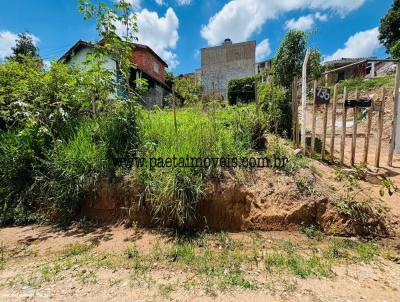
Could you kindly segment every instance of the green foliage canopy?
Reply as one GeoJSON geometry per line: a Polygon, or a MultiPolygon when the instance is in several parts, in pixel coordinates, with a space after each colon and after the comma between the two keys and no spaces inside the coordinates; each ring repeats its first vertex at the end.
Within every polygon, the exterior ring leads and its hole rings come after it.
{"type": "Polygon", "coordinates": [[[394,45],[399,41],[400,37],[400,0],[394,0],[392,6],[387,13],[381,20],[381,23],[379,29],[379,39],[381,43],[383,43],[387,50],[388,53],[389,51],[392,55],[392,51],[394,52],[393,55],[398,55],[397,49],[399,48],[394,45]]]}

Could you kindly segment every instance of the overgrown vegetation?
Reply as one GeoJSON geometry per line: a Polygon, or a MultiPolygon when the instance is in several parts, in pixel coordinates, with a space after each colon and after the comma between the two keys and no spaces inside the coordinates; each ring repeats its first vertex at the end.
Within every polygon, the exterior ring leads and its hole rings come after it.
{"type": "Polygon", "coordinates": [[[202,164],[202,159],[229,158],[239,158],[247,156],[253,147],[252,139],[255,122],[254,106],[242,106],[222,108],[216,103],[210,105],[206,111],[196,107],[181,109],[177,111],[178,128],[174,129],[173,113],[169,111],[142,111],[139,117],[139,136],[141,143],[137,153],[140,158],[170,160],[172,168],[152,167],[148,160],[145,166],[133,169],[134,179],[145,186],[145,196],[150,205],[155,218],[166,224],[172,223],[182,225],[192,222],[196,215],[197,205],[203,194],[205,182],[212,177],[218,176],[221,172],[221,167],[212,163],[209,167],[202,164]],[[176,164],[172,164],[174,157],[176,164]],[[187,158],[186,164],[182,161],[187,158]]]}
{"type": "Polygon", "coordinates": [[[234,105],[241,103],[247,103],[255,101],[255,88],[257,77],[255,76],[250,76],[250,77],[239,79],[230,80],[228,84],[228,98],[229,104],[234,105]]]}
{"type": "Polygon", "coordinates": [[[359,90],[368,92],[375,91],[380,88],[384,86],[388,88],[394,88],[394,77],[393,75],[390,75],[386,76],[378,77],[366,79],[360,78],[351,79],[339,82],[338,91],[343,91],[344,86],[345,88],[346,86],[348,90],[354,91],[355,89],[359,89],[359,90]]]}
{"type": "MultiPolygon", "coordinates": [[[[372,198],[370,194],[368,194],[368,188],[362,187],[358,182],[365,177],[366,167],[362,165],[360,165],[349,171],[345,170],[336,170],[336,178],[344,183],[345,189],[344,194],[336,201],[336,205],[341,214],[349,218],[355,222],[356,226],[360,231],[362,233],[373,235],[386,234],[387,231],[378,215],[388,210],[381,201],[382,200],[372,198]]],[[[386,189],[389,194],[393,194],[397,189],[390,181],[388,182],[383,181],[381,187],[381,196],[386,189]]]]}
{"type": "Polygon", "coordinates": [[[134,152],[137,142],[137,132],[135,112],[136,93],[126,86],[129,76],[123,73],[131,67],[130,57],[126,55],[132,51],[131,40],[137,28],[130,12],[130,5],[122,0],[112,8],[107,8],[104,4],[92,5],[87,1],[80,1],[81,8],[86,18],[95,17],[98,23],[98,29],[103,39],[103,45],[94,49],[88,56],[86,62],[77,68],[61,63],[53,62],[49,70],[45,70],[34,49],[28,48],[29,37],[22,35],[17,45],[19,51],[0,66],[0,191],[0,225],[15,223],[25,223],[50,218],[66,223],[76,216],[84,193],[96,190],[96,186],[102,179],[116,177],[118,171],[126,166],[125,160],[134,152]],[[118,62],[122,76],[118,78],[104,68],[104,57],[107,53],[118,62]],[[127,37],[122,41],[115,33],[116,27],[112,24],[117,21],[127,27],[127,37]],[[116,96],[116,90],[128,90],[121,98],[116,96]]]}

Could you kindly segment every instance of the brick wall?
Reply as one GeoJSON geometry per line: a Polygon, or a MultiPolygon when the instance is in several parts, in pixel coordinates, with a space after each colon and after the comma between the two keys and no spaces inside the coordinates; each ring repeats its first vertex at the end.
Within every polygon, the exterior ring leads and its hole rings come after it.
{"type": "Polygon", "coordinates": [[[165,83],[165,70],[164,63],[157,58],[149,49],[147,49],[136,47],[133,52],[132,60],[134,64],[147,73],[156,78],[163,83],[165,83]],[[156,69],[158,65],[158,70],[156,69]]]}

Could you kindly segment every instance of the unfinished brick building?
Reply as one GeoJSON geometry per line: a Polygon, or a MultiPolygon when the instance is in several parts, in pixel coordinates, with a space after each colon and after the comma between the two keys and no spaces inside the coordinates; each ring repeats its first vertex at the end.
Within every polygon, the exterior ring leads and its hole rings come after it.
{"type": "Polygon", "coordinates": [[[228,82],[232,79],[247,77],[255,74],[255,59],[256,41],[252,41],[239,43],[232,43],[231,39],[226,39],[222,45],[208,48],[201,48],[201,84],[205,92],[217,94],[227,98],[227,92],[228,82]]]}

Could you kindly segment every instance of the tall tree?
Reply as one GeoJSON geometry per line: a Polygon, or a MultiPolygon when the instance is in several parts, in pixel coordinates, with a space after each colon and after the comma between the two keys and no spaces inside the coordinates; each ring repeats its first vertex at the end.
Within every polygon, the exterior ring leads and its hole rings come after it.
{"type": "Polygon", "coordinates": [[[40,58],[38,53],[38,49],[35,45],[34,41],[31,35],[25,32],[18,34],[18,35],[17,41],[16,39],[16,44],[12,49],[13,55],[7,58],[9,59],[13,59],[19,61],[17,62],[21,62],[23,61],[23,57],[26,56],[40,58]]]}
{"type": "Polygon", "coordinates": [[[305,56],[307,44],[307,36],[303,31],[293,30],[287,33],[282,42],[276,53],[274,60],[274,66],[275,79],[278,84],[286,88],[289,88],[292,82],[294,76],[300,75],[303,61],[305,56]]]}
{"type": "Polygon", "coordinates": [[[394,0],[392,6],[387,13],[381,20],[381,24],[379,28],[379,39],[381,43],[383,43],[386,48],[388,53],[391,53],[391,49],[396,43],[400,38],[400,0],[394,0]]]}

